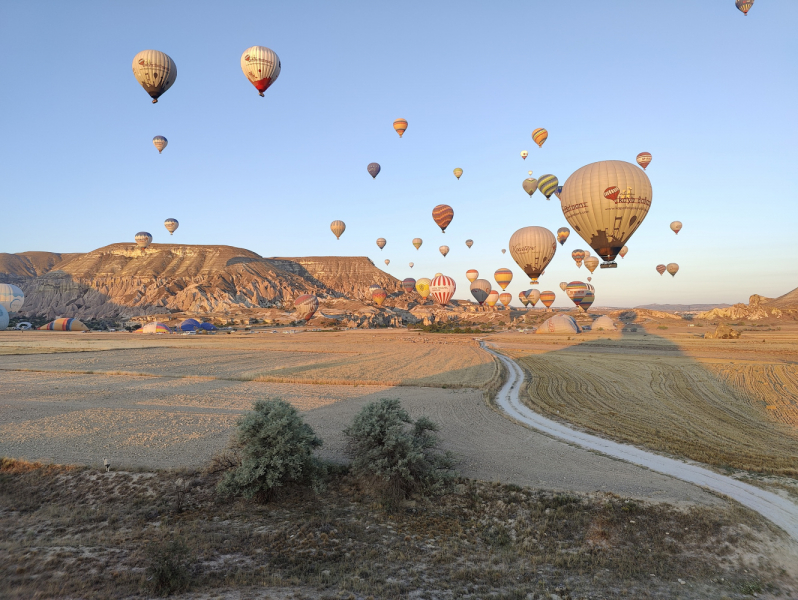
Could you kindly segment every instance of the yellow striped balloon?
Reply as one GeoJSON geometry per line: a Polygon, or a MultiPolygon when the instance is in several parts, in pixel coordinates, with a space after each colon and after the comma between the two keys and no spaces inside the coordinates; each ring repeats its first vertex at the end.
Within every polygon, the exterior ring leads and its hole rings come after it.
{"type": "Polygon", "coordinates": [[[564,244],[570,235],[570,228],[562,227],[557,230],[557,237],[558,241],[561,245],[565,245],[564,244]]]}
{"type": "Polygon", "coordinates": [[[540,147],[544,144],[548,137],[548,133],[546,129],[542,128],[537,128],[539,129],[534,130],[532,134],[532,138],[535,143],[540,147]]]}
{"type": "Polygon", "coordinates": [[[512,300],[512,294],[511,294],[507,292],[504,292],[499,295],[499,301],[507,308],[512,300]]]}
{"type": "Polygon", "coordinates": [[[161,153],[163,149],[167,146],[168,140],[163,136],[158,135],[153,138],[153,143],[157,150],[161,153]]]}
{"type": "Polygon", "coordinates": [[[263,46],[252,46],[243,52],[240,62],[241,68],[247,78],[257,90],[260,96],[263,98],[265,90],[269,88],[277,79],[281,71],[281,63],[279,58],[273,50],[263,46]]]}
{"type": "Polygon", "coordinates": [[[549,200],[551,195],[556,191],[559,185],[557,177],[551,174],[547,174],[540,177],[538,184],[538,189],[545,195],[547,200],[549,200]]]}
{"type": "Polygon", "coordinates": [[[527,307],[529,303],[529,301],[527,298],[527,291],[520,291],[518,295],[519,301],[524,305],[522,306],[527,307]]]}
{"type": "Polygon", "coordinates": [[[511,270],[507,268],[501,268],[494,272],[494,277],[496,281],[503,290],[509,285],[513,278],[513,274],[511,270]]]}
{"type": "Polygon", "coordinates": [[[406,130],[408,126],[408,122],[404,119],[396,119],[393,123],[393,127],[400,137],[401,138],[406,130]]]}
{"type": "Polygon", "coordinates": [[[173,85],[177,76],[177,70],[175,62],[165,53],[155,50],[144,50],[136,55],[133,60],[132,67],[135,78],[152,99],[152,103],[157,103],[159,97],[173,85]]]}
{"type": "Polygon", "coordinates": [[[549,310],[554,301],[556,297],[555,293],[551,291],[544,291],[540,293],[540,300],[549,310]]]}
{"type": "Polygon", "coordinates": [[[469,269],[466,273],[466,277],[470,282],[474,282],[479,276],[478,270],[474,269],[469,269]]]}
{"type": "Polygon", "coordinates": [[[499,299],[499,292],[495,290],[491,290],[488,295],[486,300],[487,304],[491,307],[494,307],[499,299]]]}
{"type": "Polygon", "coordinates": [[[425,300],[430,294],[430,288],[429,288],[431,281],[429,278],[421,278],[416,281],[415,288],[419,295],[425,300]]]}
{"type": "Polygon", "coordinates": [[[387,297],[387,293],[381,287],[372,293],[372,300],[379,306],[381,306],[387,297]]]}
{"type": "Polygon", "coordinates": [[[454,174],[458,180],[459,180],[463,173],[463,169],[459,168],[455,168],[453,171],[454,174]]]}
{"type": "Polygon", "coordinates": [[[735,5],[746,17],[748,12],[753,5],[755,0],[736,0],[735,5]]]}
{"type": "Polygon", "coordinates": [[[334,233],[337,239],[340,239],[340,236],[345,232],[346,226],[344,222],[340,220],[334,220],[330,226],[331,231],[334,233]]]}

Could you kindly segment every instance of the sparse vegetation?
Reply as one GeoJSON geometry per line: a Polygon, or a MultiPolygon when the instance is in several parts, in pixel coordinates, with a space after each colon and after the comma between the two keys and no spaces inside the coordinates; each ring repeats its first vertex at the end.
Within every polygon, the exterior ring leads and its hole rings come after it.
{"type": "Polygon", "coordinates": [[[145,579],[146,587],[153,593],[160,596],[168,596],[174,593],[184,591],[188,588],[191,578],[190,567],[191,567],[188,548],[181,539],[172,539],[149,543],[147,550],[148,562],[145,573],[145,579]]]}

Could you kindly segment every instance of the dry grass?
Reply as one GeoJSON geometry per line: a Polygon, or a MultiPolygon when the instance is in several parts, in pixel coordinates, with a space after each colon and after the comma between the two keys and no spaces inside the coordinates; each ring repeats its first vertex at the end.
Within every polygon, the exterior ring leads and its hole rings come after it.
{"type": "Polygon", "coordinates": [[[798,367],[794,364],[734,364],[716,363],[706,365],[716,376],[726,382],[741,395],[755,399],[764,405],[765,409],[775,420],[794,427],[798,427],[798,367]]]}
{"type": "Polygon", "coordinates": [[[0,463],[0,596],[11,599],[76,597],[87,598],[126,597],[150,590],[153,549],[166,552],[174,539],[187,546],[189,584],[192,593],[260,589],[267,587],[301,590],[300,598],[379,597],[547,598],[554,593],[565,599],[618,597],[647,598],[744,598],[752,589],[792,597],[798,588],[779,566],[789,548],[760,519],[741,509],[698,508],[679,510],[663,505],[637,504],[612,495],[579,496],[547,493],[523,488],[462,481],[453,494],[428,502],[418,499],[388,513],[345,475],[336,475],[324,496],[292,495],[267,505],[221,502],[213,492],[215,477],[197,472],[98,473],[88,470],[5,462],[0,463]]]}

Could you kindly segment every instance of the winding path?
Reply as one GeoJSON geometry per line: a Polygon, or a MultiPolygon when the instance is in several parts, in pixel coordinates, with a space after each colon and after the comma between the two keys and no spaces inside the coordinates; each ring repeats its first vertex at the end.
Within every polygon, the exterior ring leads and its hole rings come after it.
{"type": "Polygon", "coordinates": [[[520,401],[519,392],[524,379],[524,373],[521,367],[509,358],[489,348],[481,341],[483,348],[498,358],[508,370],[508,379],[497,395],[496,403],[508,416],[529,427],[590,450],[596,451],[711,490],[724,495],[757,512],[785,531],[798,542],[798,505],[773,493],[720,474],[692,463],[674,459],[582,432],[538,414],[520,401]]]}

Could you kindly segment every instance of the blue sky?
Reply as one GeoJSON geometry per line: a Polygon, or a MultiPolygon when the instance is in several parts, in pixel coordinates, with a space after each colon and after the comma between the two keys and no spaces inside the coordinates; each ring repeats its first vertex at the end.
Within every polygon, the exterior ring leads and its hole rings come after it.
{"type": "MultiPolygon", "coordinates": [[[[528,170],[565,179],[577,168],[600,159],[633,160],[644,149],[654,155],[647,172],[654,188],[653,209],[629,243],[630,251],[617,270],[594,273],[598,305],[745,301],[751,293],[776,296],[798,286],[796,261],[798,98],[798,1],[759,1],[745,18],[730,0],[643,2],[636,0],[530,0],[500,3],[440,2],[363,3],[291,2],[4,3],[0,9],[3,144],[0,195],[6,218],[0,241],[0,253],[39,250],[74,253],[132,239],[136,231],[149,230],[158,242],[234,245],[268,256],[367,255],[399,279],[443,272],[456,277],[459,297],[470,297],[464,271],[476,267],[488,279],[500,266],[514,269],[513,294],[530,287],[521,270],[501,250],[518,227],[537,224],[554,230],[566,224],[556,199],[528,198],[520,186],[528,170]],[[154,106],[131,74],[132,56],[148,47],[167,52],[179,66],[176,84],[154,106]],[[279,80],[261,99],[239,68],[240,53],[256,43],[276,50],[283,64],[279,80]],[[438,203],[452,204],[456,217],[444,236],[431,220],[431,209],[438,203]],[[655,265],[672,261],[682,265],[676,278],[656,274],[655,265]],[[530,138],[535,127],[547,127],[550,139],[539,149],[530,138]],[[332,219],[344,219],[348,229],[339,242],[328,229],[332,219]],[[178,218],[182,226],[171,239],[162,225],[166,217],[178,218]],[[169,147],[160,156],[150,142],[154,134],[168,137],[169,147]],[[399,116],[410,121],[402,140],[390,125],[399,116]],[[383,166],[375,181],[365,171],[372,160],[383,166]],[[676,218],[685,224],[677,237],[667,227],[676,218]],[[436,249],[446,242],[452,250],[445,260],[436,249]],[[420,252],[410,245],[415,236],[425,239],[420,252]],[[378,236],[389,240],[383,252],[374,243],[378,236]],[[460,182],[451,174],[454,167],[465,169],[460,182]]],[[[558,292],[557,306],[569,304],[557,283],[585,278],[589,273],[575,267],[569,252],[586,244],[574,233],[555,257],[538,289],[558,292]]]]}

